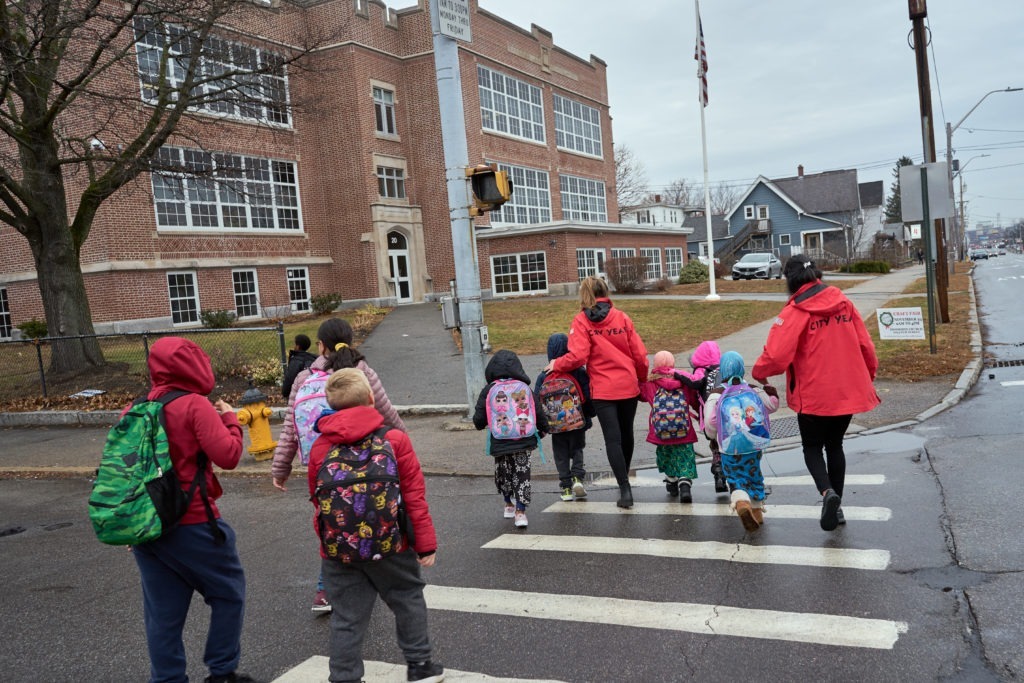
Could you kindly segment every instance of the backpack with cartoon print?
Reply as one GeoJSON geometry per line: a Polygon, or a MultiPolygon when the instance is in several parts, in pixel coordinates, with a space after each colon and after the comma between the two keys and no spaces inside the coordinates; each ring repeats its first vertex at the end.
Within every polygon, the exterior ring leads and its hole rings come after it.
{"type": "Polygon", "coordinates": [[[501,440],[519,439],[536,435],[536,408],[532,390],[522,381],[515,379],[502,379],[494,382],[488,392],[486,400],[486,414],[489,433],[493,438],[501,440]]]}
{"type": "Polygon", "coordinates": [[[317,420],[329,407],[326,400],[325,387],[330,374],[322,370],[311,370],[309,375],[297,389],[293,407],[293,420],[298,447],[299,459],[304,466],[308,464],[313,443],[320,435],[314,428],[317,420]]]}
{"type": "Polygon", "coordinates": [[[571,374],[555,372],[551,372],[546,375],[537,392],[541,408],[547,420],[549,433],[559,433],[577,430],[585,427],[585,420],[582,408],[583,404],[582,393],[578,382],[571,374]]]}
{"type": "Polygon", "coordinates": [[[402,536],[408,529],[401,494],[397,461],[391,444],[385,436],[390,427],[384,426],[354,444],[336,444],[330,448],[317,472],[316,487],[311,498],[317,506],[316,527],[325,556],[343,563],[374,561],[403,549],[402,536]]]}
{"type": "Polygon", "coordinates": [[[671,390],[658,386],[651,402],[650,422],[654,435],[660,440],[667,442],[677,442],[687,436],[690,428],[689,407],[682,390],[671,390]]]}
{"type": "Polygon", "coordinates": [[[716,411],[718,421],[717,438],[721,453],[735,455],[763,451],[770,443],[770,424],[767,410],[762,400],[755,390],[744,381],[727,384],[719,398],[716,411]]]}

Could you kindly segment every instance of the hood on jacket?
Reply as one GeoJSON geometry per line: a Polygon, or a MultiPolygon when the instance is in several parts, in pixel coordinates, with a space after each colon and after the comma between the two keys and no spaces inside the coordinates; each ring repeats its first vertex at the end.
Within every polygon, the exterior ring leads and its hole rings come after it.
{"type": "Polygon", "coordinates": [[[518,356],[512,351],[503,349],[496,352],[488,363],[485,369],[485,380],[489,383],[500,379],[509,378],[517,379],[529,385],[531,381],[527,375],[518,356]]]}
{"type": "Polygon", "coordinates": [[[716,342],[712,341],[704,341],[699,344],[689,359],[689,363],[692,369],[703,368],[708,368],[719,364],[722,355],[720,348],[716,342]]]}
{"type": "Polygon", "coordinates": [[[316,425],[321,434],[334,444],[351,444],[359,441],[383,425],[384,421],[379,412],[371,405],[351,407],[323,416],[317,421],[316,425]]]}
{"type": "Polygon", "coordinates": [[[719,375],[719,380],[723,386],[728,384],[732,379],[736,378],[743,379],[745,371],[743,358],[738,352],[730,351],[721,356],[719,375]]]}
{"type": "Polygon", "coordinates": [[[606,298],[599,298],[594,307],[583,309],[584,313],[591,322],[598,323],[604,321],[614,307],[610,300],[606,298]]]}
{"type": "Polygon", "coordinates": [[[549,338],[547,344],[547,356],[548,360],[553,360],[562,356],[568,352],[568,335],[561,333],[554,333],[549,338]]]}
{"type": "Polygon", "coordinates": [[[811,315],[824,316],[834,313],[845,307],[847,303],[847,299],[837,287],[827,286],[805,298],[801,298],[807,291],[823,283],[819,280],[803,286],[788,300],[794,307],[811,315]]]}
{"type": "Polygon", "coordinates": [[[206,396],[214,389],[215,381],[209,356],[195,343],[187,339],[176,337],[163,337],[155,342],[150,348],[147,361],[151,383],[149,397],[154,398],[174,389],[186,391],[206,396]]]}

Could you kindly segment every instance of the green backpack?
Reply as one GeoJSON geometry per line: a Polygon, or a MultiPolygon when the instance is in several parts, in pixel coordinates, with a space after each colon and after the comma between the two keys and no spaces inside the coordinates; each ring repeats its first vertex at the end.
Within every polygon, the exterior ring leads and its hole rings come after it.
{"type": "Polygon", "coordinates": [[[113,545],[136,545],[153,541],[175,527],[186,512],[198,484],[212,525],[218,531],[206,493],[206,470],[208,463],[205,454],[200,453],[197,459],[197,473],[187,493],[182,490],[171,460],[165,426],[163,410],[168,403],[188,393],[183,391],[171,391],[153,400],[137,399],[108,434],[101,461],[89,501],[89,514],[95,533],[101,542],[113,545]]]}

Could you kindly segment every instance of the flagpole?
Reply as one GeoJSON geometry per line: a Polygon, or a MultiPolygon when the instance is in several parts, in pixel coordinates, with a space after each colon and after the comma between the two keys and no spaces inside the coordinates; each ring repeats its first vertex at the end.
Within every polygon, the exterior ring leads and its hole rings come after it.
{"type": "Polygon", "coordinates": [[[709,301],[718,301],[721,297],[716,293],[714,252],[710,196],[708,160],[706,134],[704,89],[703,80],[705,76],[704,60],[699,53],[703,50],[702,29],[699,10],[699,0],[694,0],[697,26],[698,76],[698,88],[700,108],[701,136],[703,159],[703,173],[705,208],[706,230],[708,249],[708,263],[710,292],[705,299],[709,301]]]}

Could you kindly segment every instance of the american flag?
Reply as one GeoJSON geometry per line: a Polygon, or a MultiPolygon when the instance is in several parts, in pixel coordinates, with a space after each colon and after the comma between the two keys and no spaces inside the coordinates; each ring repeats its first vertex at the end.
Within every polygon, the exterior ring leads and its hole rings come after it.
{"type": "Polygon", "coordinates": [[[708,68],[707,57],[702,27],[702,23],[698,14],[698,33],[694,59],[698,61],[698,77],[701,82],[700,101],[705,108],[708,103],[708,87],[706,75],[708,68]]]}

